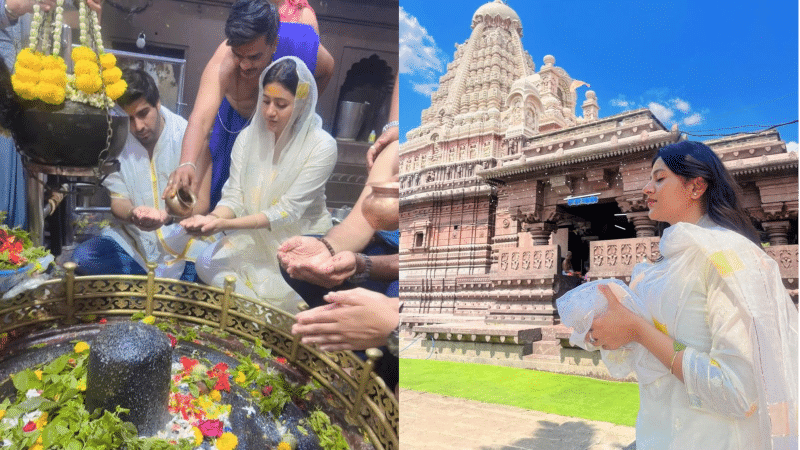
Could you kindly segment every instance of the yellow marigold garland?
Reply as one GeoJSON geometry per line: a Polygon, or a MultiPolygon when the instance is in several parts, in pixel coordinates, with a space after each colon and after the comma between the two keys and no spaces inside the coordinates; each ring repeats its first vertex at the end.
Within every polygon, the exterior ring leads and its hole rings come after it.
{"type": "MultiPolygon", "coordinates": [[[[59,37],[61,31],[55,31],[52,36],[39,36],[39,26],[43,20],[53,20],[53,16],[47,17],[43,15],[38,4],[34,6],[34,15],[30,38],[31,45],[20,52],[17,56],[12,83],[13,88],[20,97],[27,100],[39,99],[47,103],[59,105],[68,97],[72,100],[91,104],[98,107],[109,105],[108,100],[114,101],[124,93],[128,86],[122,78],[122,72],[116,65],[116,56],[103,50],[98,20],[94,12],[88,11],[84,0],[80,0],[79,4],[82,45],[74,48],[71,53],[74,64],[74,76],[67,76],[65,60],[56,54],[61,46],[54,41],[59,37]],[[87,28],[93,28],[93,41],[89,41],[87,28]],[[41,49],[53,55],[44,55],[36,49],[41,49]]],[[[57,12],[53,29],[60,30],[61,10],[62,0],[57,0],[57,12]]]]}

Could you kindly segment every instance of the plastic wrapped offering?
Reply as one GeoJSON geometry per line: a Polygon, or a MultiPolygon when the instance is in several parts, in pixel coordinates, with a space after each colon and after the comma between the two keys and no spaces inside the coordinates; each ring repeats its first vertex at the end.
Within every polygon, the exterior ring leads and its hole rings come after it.
{"type": "Polygon", "coordinates": [[[557,300],[557,306],[562,322],[573,329],[570,339],[570,344],[591,351],[600,350],[601,356],[611,375],[616,378],[624,378],[635,370],[641,382],[643,377],[655,379],[662,375],[670,373],[668,369],[638,343],[632,342],[616,350],[604,350],[585,341],[586,336],[595,318],[600,317],[607,309],[609,303],[598,287],[607,285],[623,305],[638,315],[648,319],[650,316],[642,300],[624,283],[615,279],[591,281],[573,289],[557,300]]]}

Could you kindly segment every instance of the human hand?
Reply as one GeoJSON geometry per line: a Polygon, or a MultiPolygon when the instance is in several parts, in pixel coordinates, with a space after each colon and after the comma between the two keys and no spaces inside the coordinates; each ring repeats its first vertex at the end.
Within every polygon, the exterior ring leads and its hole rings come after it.
{"type": "Polygon", "coordinates": [[[307,236],[295,236],[282,243],[278,250],[277,256],[281,265],[291,277],[301,279],[297,271],[300,264],[308,264],[321,267],[321,263],[330,258],[331,254],[323,242],[316,238],[307,236]]]}
{"type": "Polygon", "coordinates": [[[94,10],[96,13],[100,14],[102,9],[101,4],[103,0],[86,0],[88,5],[90,9],[94,10]]]}
{"type": "Polygon", "coordinates": [[[195,170],[194,166],[186,164],[188,165],[181,166],[176,169],[170,174],[168,183],[162,194],[162,199],[166,199],[172,196],[174,192],[178,190],[180,187],[185,186],[189,187],[189,189],[194,191],[193,184],[195,181],[195,170]]]}
{"type": "Polygon", "coordinates": [[[296,264],[292,267],[292,278],[298,278],[303,280],[329,289],[340,285],[349,277],[356,273],[357,265],[357,257],[352,251],[342,251],[331,257],[326,255],[315,258],[296,264]]]}
{"type": "Polygon", "coordinates": [[[210,214],[208,215],[195,215],[181,221],[180,225],[185,228],[188,234],[195,236],[209,236],[225,230],[225,219],[210,214]]]}
{"type": "Polygon", "coordinates": [[[643,319],[624,306],[620,299],[626,294],[620,286],[613,284],[599,286],[600,292],[606,297],[608,304],[607,311],[594,320],[584,340],[595,346],[608,350],[615,350],[632,341],[638,341],[643,319]]]}
{"type": "Polygon", "coordinates": [[[144,206],[137,206],[130,211],[130,221],[141,230],[146,231],[152,231],[157,229],[164,225],[169,220],[169,216],[166,211],[144,206]]]}
{"type": "Polygon", "coordinates": [[[33,8],[35,4],[39,4],[43,11],[49,11],[56,6],[56,0],[7,0],[5,4],[7,10],[13,14],[17,18],[25,14],[33,12],[33,8]]]}
{"type": "Polygon", "coordinates": [[[323,351],[360,350],[384,345],[388,336],[399,324],[399,302],[397,298],[389,298],[380,293],[361,288],[351,290],[332,292],[323,297],[331,304],[301,312],[296,315],[297,323],[292,326],[292,333],[302,336],[301,341],[305,344],[313,344],[323,351]]]}
{"type": "Polygon", "coordinates": [[[394,126],[389,128],[384,132],[381,135],[368,150],[366,157],[368,171],[372,171],[371,170],[377,157],[386,146],[392,142],[399,140],[399,127],[394,126]]]}

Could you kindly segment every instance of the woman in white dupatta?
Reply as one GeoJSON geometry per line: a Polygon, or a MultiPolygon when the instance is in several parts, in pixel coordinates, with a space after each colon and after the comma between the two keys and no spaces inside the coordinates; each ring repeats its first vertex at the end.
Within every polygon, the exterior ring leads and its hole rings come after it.
{"type": "MultiPolygon", "coordinates": [[[[635,266],[629,287],[641,306],[638,315],[621,304],[627,295],[618,288],[603,285],[599,289],[608,300],[608,310],[593,321],[585,340],[605,350],[641,345],[647,351],[634,364],[640,387],[640,410],[637,420],[636,449],[798,449],[797,386],[797,310],[785,290],[777,263],[762,250],[758,234],[738,199],[735,182],[711,149],[699,142],[685,141],[663,147],[654,159],[649,183],[644,188],[651,219],[670,223],[660,241],[660,260],[635,266]]],[[[603,360],[615,364],[620,354],[603,360]]]]}
{"type": "Polygon", "coordinates": [[[233,146],[230,175],[222,191],[222,198],[213,211],[205,216],[197,215],[180,222],[191,234],[210,235],[222,232],[219,241],[207,248],[196,262],[198,277],[209,285],[222,286],[227,275],[235,275],[237,293],[267,301],[290,313],[297,312],[299,297],[285,282],[280,274],[276,253],[281,243],[292,236],[306,234],[324,234],[331,226],[331,217],[326,209],[325,185],[336,163],[337,153],[335,140],[323,130],[321,118],[315,113],[318,93],[313,76],[301,60],[294,57],[284,57],[274,62],[262,73],[257,107],[250,125],[241,132],[233,146]]]}

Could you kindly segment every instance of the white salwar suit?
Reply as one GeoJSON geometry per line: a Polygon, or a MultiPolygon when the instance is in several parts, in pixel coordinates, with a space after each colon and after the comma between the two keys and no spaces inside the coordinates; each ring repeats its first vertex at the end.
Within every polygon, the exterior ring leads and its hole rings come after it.
{"type": "MultiPolygon", "coordinates": [[[[166,188],[171,172],[179,165],[182,141],[187,124],[185,119],[161,106],[160,113],[164,119],[164,127],[153,151],[152,160],[145,149],[132,133],[128,133],[125,145],[119,157],[120,170],[109,175],[103,183],[112,198],[130,200],[133,206],[146,206],[165,211],[165,204],[160,194],[166,188]]],[[[113,239],[147,271],[147,262],[157,262],[156,276],[168,278],[181,278],[186,261],[193,261],[208,244],[200,240],[194,239],[178,224],[164,226],[154,231],[144,231],[129,223],[117,223],[116,226],[103,228],[102,235],[113,239]]]]}
{"type": "Polygon", "coordinates": [[[281,243],[292,236],[307,234],[324,234],[332,227],[331,217],[326,208],[325,185],[336,163],[337,149],[335,140],[322,129],[322,120],[315,112],[318,94],[313,76],[301,60],[294,57],[284,57],[295,61],[299,78],[293,113],[276,144],[274,133],[268,130],[262,113],[263,103],[263,79],[270,66],[261,75],[257,107],[250,125],[239,134],[232,149],[230,175],[222,191],[222,198],[218,205],[228,207],[238,217],[261,213],[269,219],[270,228],[229,231],[199,257],[196,266],[199,278],[210,285],[223,287],[226,275],[236,276],[235,292],[266,301],[290,313],[297,313],[297,304],[303,300],[282,279],[276,254],[281,243]],[[275,148],[282,148],[277,164],[272,164],[275,148]]]}
{"type": "MultiPolygon", "coordinates": [[[[640,388],[640,406],[636,429],[636,446],[638,450],[691,449],[714,450],[798,449],[797,382],[798,357],[797,350],[797,310],[786,291],[776,262],[760,248],[741,235],[717,225],[705,215],[697,224],[679,223],[666,229],[660,242],[661,260],[654,263],[645,262],[634,266],[629,292],[621,299],[627,307],[653,323],[659,330],[687,346],[683,354],[683,382],[641,345],[633,343],[614,351],[601,350],[602,358],[612,374],[621,377],[635,370],[640,388]]],[[[599,280],[579,287],[558,300],[560,310],[572,318],[563,322],[571,327],[573,322],[581,336],[572,336],[571,342],[593,350],[592,345],[581,342],[589,328],[581,314],[600,315],[605,307],[604,301],[591,301],[585,296],[602,296],[595,287],[608,281],[599,280]],[[574,300],[585,306],[568,305],[574,300]]]]}

